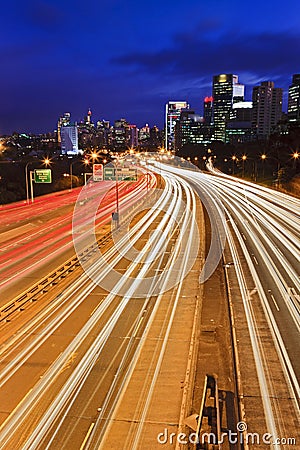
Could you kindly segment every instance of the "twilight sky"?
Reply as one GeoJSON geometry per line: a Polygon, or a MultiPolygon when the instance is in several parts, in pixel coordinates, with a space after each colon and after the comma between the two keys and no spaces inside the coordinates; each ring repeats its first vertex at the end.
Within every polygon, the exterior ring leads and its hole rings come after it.
{"type": "Polygon", "coordinates": [[[250,100],[253,86],[265,80],[273,80],[276,86],[285,88],[285,97],[293,73],[300,73],[300,0],[253,0],[251,2],[240,0],[153,0],[146,2],[142,0],[4,0],[1,9],[0,46],[1,63],[0,78],[0,135],[14,131],[23,132],[45,132],[55,130],[58,116],[65,112],[71,112],[72,120],[81,120],[90,107],[93,113],[92,120],[105,119],[112,121],[124,117],[130,122],[141,126],[146,122],[163,127],[164,104],[169,100],[187,100],[193,109],[202,114],[203,97],[211,94],[212,76],[219,73],[234,73],[239,75],[239,81],[246,85],[246,99],[250,100]]]}

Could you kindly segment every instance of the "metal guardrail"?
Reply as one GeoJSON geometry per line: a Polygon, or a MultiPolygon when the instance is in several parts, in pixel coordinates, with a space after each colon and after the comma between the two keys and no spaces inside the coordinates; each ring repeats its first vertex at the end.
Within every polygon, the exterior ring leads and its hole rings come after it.
{"type": "Polygon", "coordinates": [[[196,450],[243,450],[243,440],[237,437],[240,431],[237,425],[244,422],[238,422],[238,417],[234,411],[235,407],[234,392],[219,389],[218,384],[218,379],[215,374],[211,375],[207,374],[205,377],[203,394],[201,403],[199,413],[196,417],[197,425],[196,433],[197,439],[196,450]]]}
{"type": "Polygon", "coordinates": [[[220,403],[222,400],[219,396],[219,392],[217,380],[217,375],[206,375],[204,385],[204,389],[200,408],[196,433],[198,437],[198,443],[196,446],[196,450],[206,450],[210,449],[217,450],[221,449],[221,431],[222,427],[221,424],[220,403]],[[207,417],[207,424],[209,428],[209,432],[207,431],[201,435],[204,417],[207,417]],[[208,437],[207,441],[203,438],[208,437]]]}
{"type": "MultiPolygon", "coordinates": [[[[65,277],[76,268],[80,266],[80,262],[76,256],[73,256],[59,267],[45,276],[22,293],[4,305],[0,307],[0,322],[9,322],[9,316],[18,311],[22,311],[22,310],[26,303],[36,301],[38,297],[47,292],[52,287],[57,285],[59,281],[65,277]]],[[[95,252],[97,247],[105,245],[112,237],[112,230],[98,239],[96,243],[82,251],[79,255],[80,259],[95,252]]],[[[137,201],[134,206],[124,213],[122,224],[123,225],[130,221],[135,210],[139,209],[141,201],[137,201]]]]}

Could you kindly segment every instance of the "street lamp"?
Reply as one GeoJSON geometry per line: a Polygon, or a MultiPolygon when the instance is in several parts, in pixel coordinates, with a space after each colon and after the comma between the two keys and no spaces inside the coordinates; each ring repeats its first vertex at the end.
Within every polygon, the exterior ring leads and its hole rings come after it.
{"type": "MultiPolygon", "coordinates": [[[[115,164],[115,177],[116,185],[115,183],[116,193],[116,218],[117,228],[119,228],[119,196],[118,179],[118,170],[117,170],[119,162],[118,158],[117,157],[115,164]]],[[[114,216],[113,217],[114,219],[114,216]]]]}
{"type": "Polygon", "coordinates": [[[263,180],[265,177],[265,163],[264,163],[267,157],[267,156],[266,154],[262,154],[260,157],[262,161],[263,171],[263,180]]]}
{"type": "MultiPolygon", "coordinates": [[[[25,166],[25,174],[26,192],[26,204],[29,204],[29,187],[28,174],[28,170],[27,170],[29,165],[35,162],[36,161],[29,161],[25,166]]],[[[51,163],[50,159],[47,157],[41,162],[47,166],[51,163]]],[[[33,187],[32,189],[32,203],[33,201],[33,187]]],[[[31,182],[31,177],[30,180],[31,182]]]]}
{"type": "Polygon", "coordinates": [[[292,156],[294,161],[293,162],[293,169],[297,168],[296,167],[297,161],[299,159],[300,155],[297,150],[296,152],[294,152],[292,156]]]}
{"type": "Polygon", "coordinates": [[[235,166],[234,166],[236,159],[237,161],[237,159],[236,155],[233,155],[231,159],[232,159],[232,173],[234,176],[235,170],[234,172],[235,166]]]}
{"type": "Polygon", "coordinates": [[[33,161],[29,162],[25,165],[25,174],[26,190],[26,203],[29,204],[29,190],[28,175],[28,171],[27,171],[29,164],[33,163],[31,162],[33,161]]]}
{"type": "MultiPolygon", "coordinates": [[[[72,191],[73,187],[73,165],[79,161],[77,160],[76,160],[70,163],[70,191],[72,191]]],[[[86,163],[89,163],[89,161],[87,160],[88,162],[86,163]]],[[[84,162],[85,164],[85,159],[84,162]]]]}
{"type": "MultiPolygon", "coordinates": [[[[92,175],[92,173],[90,172],[87,173],[85,170],[84,175],[84,185],[88,184],[87,183],[87,177],[88,175],[92,175]]],[[[90,164],[90,160],[86,157],[85,158],[83,161],[84,165],[85,163],[85,168],[90,164]]]]}
{"type": "Polygon", "coordinates": [[[242,154],[242,176],[244,179],[244,175],[245,171],[244,172],[245,166],[245,162],[247,158],[248,157],[244,154],[243,156],[242,154]]]}

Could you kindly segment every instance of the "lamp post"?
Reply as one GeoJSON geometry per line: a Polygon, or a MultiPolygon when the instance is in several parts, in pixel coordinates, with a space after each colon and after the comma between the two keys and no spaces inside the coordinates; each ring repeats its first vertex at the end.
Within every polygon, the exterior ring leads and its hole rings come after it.
{"type": "Polygon", "coordinates": [[[297,164],[297,160],[299,159],[300,155],[297,150],[296,152],[294,152],[292,156],[293,158],[293,169],[295,169],[297,164]]]}
{"type": "Polygon", "coordinates": [[[70,163],[70,190],[72,193],[73,185],[73,164],[74,164],[78,161],[74,161],[70,163]]]}
{"type": "Polygon", "coordinates": [[[27,171],[29,164],[33,163],[32,162],[28,162],[25,167],[25,174],[26,190],[26,204],[29,204],[29,191],[28,174],[28,169],[27,171]]]}
{"type": "Polygon", "coordinates": [[[265,177],[265,161],[267,157],[267,156],[266,154],[262,154],[260,157],[262,161],[263,171],[263,180],[265,177]]]}
{"type": "MultiPolygon", "coordinates": [[[[88,175],[92,175],[92,173],[84,171],[84,185],[88,184],[87,183],[87,177],[88,175]]],[[[86,157],[85,158],[83,161],[83,162],[85,166],[85,171],[86,169],[86,167],[90,164],[90,160],[86,157]]]]}
{"type": "Polygon", "coordinates": [[[245,171],[245,162],[247,158],[247,155],[243,154],[245,155],[242,155],[242,176],[244,179],[245,171]]]}
{"type": "MultiPolygon", "coordinates": [[[[29,204],[29,185],[28,174],[28,170],[27,170],[29,165],[35,162],[36,161],[30,161],[26,163],[25,168],[25,174],[26,192],[26,204],[29,204]]],[[[33,187],[31,175],[34,173],[32,172],[30,172],[30,176],[31,192],[31,199],[33,204],[34,199],[33,194],[33,187]]],[[[47,156],[43,161],[43,165],[44,163],[47,167],[49,165],[51,161],[50,160],[47,156]]]]}
{"type": "Polygon", "coordinates": [[[237,159],[236,155],[233,155],[231,159],[232,159],[232,175],[234,175],[235,171],[235,162],[237,159]]]}
{"type": "Polygon", "coordinates": [[[118,163],[118,158],[115,163],[115,177],[116,185],[115,183],[116,195],[116,212],[113,212],[112,215],[112,219],[115,220],[116,220],[117,228],[119,227],[119,198],[118,179],[118,173],[117,169],[118,163]]]}
{"type": "Polygon", "coordinates": [[[267,154],[263,154],[259,156],[262,161],[263,165],[263,176],[264,178],[265,170],[265,162],[267,159],[271,159],[277,162],[277,188],[279,188],[280,182],[280,181],[279,177],[281,176],[280,169],[280,161],[279,157],[268,156],[267,154]]]}

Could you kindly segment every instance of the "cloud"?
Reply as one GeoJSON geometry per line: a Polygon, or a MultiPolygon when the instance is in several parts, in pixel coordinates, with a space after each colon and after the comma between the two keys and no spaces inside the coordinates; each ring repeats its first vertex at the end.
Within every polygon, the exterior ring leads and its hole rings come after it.
{"type": "Polygon", "coordinates": [[[137,69],[149,74],[171,74],[178,78],[211,76],[220,73],[246,73],[254,75],[258,78],[267,79],[272,76],[277,77],[281,82],[285,76],[289,76],[297,70],[297,63],[300,53],[300,34],[283,32],[275,33],[245,34],[233,31],[222,34],[217,40],[201,34],[198,29],[196,34],[192,32],[178,34],[173,37],[173,44],[168,48],[152,52],[137,52],[127,53],[122,56],[113,58],[111,62],[120,66],[137,69]]]}
{"type": "Polygon", "coordinates": [[[61,25],[62,25],[65,19],[65,14],[59,6],[45,0],[28,0],[26,3],[26,8],[24,12],[28,20],[30,25],[38,28],[42,30],[52,31],[57,29],[61,25]]]}

